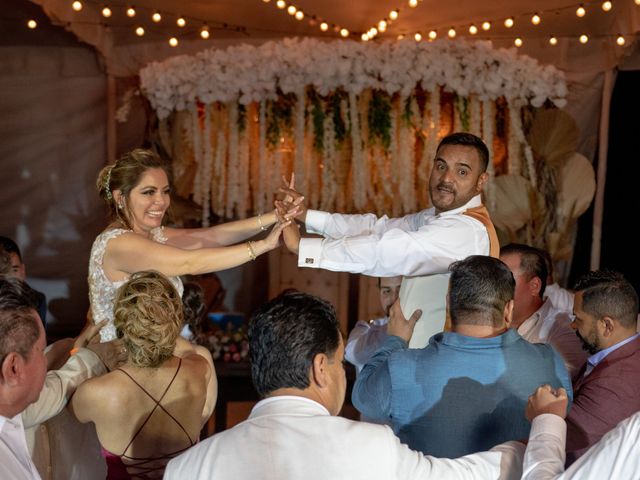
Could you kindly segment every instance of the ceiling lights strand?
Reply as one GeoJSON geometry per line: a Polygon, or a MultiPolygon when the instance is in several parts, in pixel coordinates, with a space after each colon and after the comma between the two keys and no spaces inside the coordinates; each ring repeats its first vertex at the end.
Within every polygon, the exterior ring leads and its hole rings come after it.
{"type": "MultiPolygon", "coordinates": [[[[398,19],[401,12],[415,9],[422,0],[406,0],[407,9],[400,6],[390,11],[388,15],[379,21],[368,30],[360,35],[363,41],[368,41],[373,39],[380,33],[386,32],[388,26],[398,19]]],[[[398,40],[404,39],[405,34],[400,34],[398,40]]]]}
{"type": "Polygon", "coordinates": [[[333,23],[317,15],[304,12],[301,8],[290,2],[288,3],[284,0],[260,0],[264,3],[272,3],[280,10],[295,18],[296,20],[301,21],[308,17],[308,24],[313,27],[317,26],[323,32],[334,32],[345,38],[351,37],[352,33],[348,29],[335,23],[333,23]]]}
{"type": "MultiPolygon", "coordinates": [[[[131,25],[119,25],[112,23],[120,13],[130,19],[138,19],[149,18],[153,24],[161,24],[168,22],[175,22],[176,30],[169,34],[167,41],[171,47],[179,46],[179,39],[183,37],[198,35],[203,39],[208,39],[212,36],[210,23],[200,19],[151,8],[136,6],[132,4],[122,4],[106,3],[95,0],[76,0],[70,3],[72,10],[79,13],[83,11],[85,5],[95,6],[105,20],[103,24],[113,28],[123,28],[132,29],[136,36],[142,37],[147,33],[147,29],[141,24],[131,25]]],[[[246,33],[247,27],[218,22],[214,22],[215,29],[229,30],[241,33],[246,33]]],[[[77,23],[98,25],[102,23],[83,21],[77,23]]],[[[28,23],[29,28],[36,28],[38,24],[34,23],[28,23]]]]}
{"type": "MultiPolygon", "coordinates": [[[[588,13],[589,8],[595,8],[599,7],[605,12],[610,12],[614,7],[614,2],[609,0],[592,0],[556,8],[523,13],[500,19],[486,19],[480,25],[482,30],[489,31],[493,24],[501,23],[509,30],[522,21],[528,22],[535,26],[542,24],[545,17],[570,10],[574,11],[577,19],[584,18],[588,13]]],[[[559,38],[576,39],[582,44],[587,44],[590,38],[608,38],[615,39],[615,43],[619,46],[625,46],[627,37],[632,37],[632,34],[600,35],[590,35],[583,33],[579,35],[553,35],[549,37],[549,45],[556,46],[559,38]]],[[[459,32],[467,31],[470,36],[475,36],[481,31],[475,23],[467,24],[452,25],[446,29],[447,36],[451,39],[455,38],[459,32]]],[[[501,40],[513,40],[515,47],[520,47],[525,43],[522,34],[513,36],[500,36],[501,40]]],[[[431,28],[427,37],[430,42],[438,38],[438,28],[431,28]]],[[[424,38],[422,32],[415,32],[412,37],[419,42],[424,38]]],[[[636,5],[640,6],[640,0],[633,0],[636,5]]],[[[406,34],[400,34],[397,38],[404,38],[406,34]]]]}

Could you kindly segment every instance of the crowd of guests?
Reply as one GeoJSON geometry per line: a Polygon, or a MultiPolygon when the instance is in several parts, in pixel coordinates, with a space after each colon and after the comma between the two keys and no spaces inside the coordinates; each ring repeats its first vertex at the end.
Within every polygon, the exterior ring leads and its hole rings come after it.
{"type": "Polygon", "coordinates": [[[89,263],[90,320],[80,336],[47,346],[41,296],[24,282],[24,266],[18,249],[4,240],[0,243],[0,477],[15,479],[62,478],[195,478],[379,479],[436,478],[640,478],[640,336],[637,332],[638,295],[620,273],[596,270],[579,279],[572,293],[554,286],[549,254],[528,245],[510,244],[500,250],[479,195],[486,180],[487,155],[478,137],[456,134],[443,140],[429,184],[434,209],[398,219],[328,214],[307,209],[291,178],[272,213],[202,229],[178,229],[163,225],[170,204],[171,170],[153,152],[136,149],[101,171],[96,185],[111,214],[111,224],[95,239],[89,263]],[[333,307],[322,299],[297,291],[287,291],[258,308],[249,322],[251,376],[261,400],[246,421],[199,443],[200,432],[215,408],[218,385],[210,352],[179,334],[188,331],[193,341],[203,334],[201,296],[189,287],[184,297],[181,276],[202,274],[241,265],[278,246],[282,240],[306,266],[337,267],[377,274],[383,317],[358,324],[345,343],[333,307]],[[443,269],[442,258],[416,264],[420,241],[446,228],[483,239],[455,254],[456,244],[431,245],[432,250],[450,259],[443,269]],[[50,458],[67,460],[52,465],[38,456],[39,429],[63,415],[77,425],[48,445],[50,458]],[[430,284],[437,292],[446,281],[434,311],[408,311],[398,298],[402,286],[417,293],[430,284]],[[345,359],[358,367],[352,401],[367,422],[338,418],[346,393],[345,359]],[[421,348],[408,348],[422,321],[446,324],[421,348]],[[329,240],[303,239],[293,219],[300,220],[329,240]],[[401,277],[413,273],[436,278],[413,286],[401,277]],[[392,239],[411,246],[389,252],[392,239]],[[247,240],[262,232],[262,240],[247,240]]]}

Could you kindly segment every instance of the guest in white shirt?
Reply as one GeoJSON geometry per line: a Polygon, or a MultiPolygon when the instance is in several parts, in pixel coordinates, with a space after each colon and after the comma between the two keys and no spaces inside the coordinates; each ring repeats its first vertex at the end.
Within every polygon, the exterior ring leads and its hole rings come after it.
{"type": "Polygon", "coordinates": [[[515,442],[495,447],[492,451],[470,455],[457,459],[438,459],[415,452],[404,446],[387,426],[356,422],[336,416],[341,409],[345,397],[346,381],[343,365],[344,346],[334,308],[324,300],[302,293],[286,293],[269,302],[259,309],[250,323],[249,331],[252,377],[257,391],[264,398],[253,409],[248,419],[231,429],[211,437],[168,463],[164,479],[199,480],[214,478],[240,480],[259,478],[321,480],[358,479],[379,480],[437,479],[519,478],[521,472],[517,450],[522,447],[515,442]]]}
{"type": "Polygon", "coordinates": [[[571,327],[571,318],[569,313],[555,308],[549,299],[543,298],[546,291],[546,283],[548,276],[547,264],[544,252],[534,247],[522,244],[509,244],[501,249],[500,258],[510,269],[516,282],[514,298],[513,318],[510,327],[516,329],[523,338],[532,343],[548,343],[560,354],[572,379],[585,363],[587,355],[583,348],[580,340],[571,327]]]}
{"type": "Polygon", "coordinates": [[[387,334],[387,326],[389,319],[389,310],[398,297],[402,280],[402,276],[395,276],[393,277],[378,277],[378,286],[380,303],[384,316],[367,321],[359,320],[349,335],[345,349],[345,358],[356,367],[358,373],[375,352],[385,339],[387,334]]]}
{"type": "Polygon", "coordinates": [[[37,302],[32,292],[24,283],[16,279],[0,277],[0,478],[16,480],[41,479],[30,457],[27,447],[21,413],[27,406],[37,400],[44,383],[47,363],[44,353],[46,342],[44,329],[37,311],[37,302]]]}
{"type": "Polygon", "coordinates": [[[640,411],[620,423],[603,437],[565,471],[565,444],[567,427],[564,419],[566,414],[567,396],[564,390],[555,391],[547,385],[538,389],[529,399],[526,414],[528,419],[532,420],[532,427],[524,459],[522,480],[590,480],[613,479],[636,480],[640,479],[640,411]]]}

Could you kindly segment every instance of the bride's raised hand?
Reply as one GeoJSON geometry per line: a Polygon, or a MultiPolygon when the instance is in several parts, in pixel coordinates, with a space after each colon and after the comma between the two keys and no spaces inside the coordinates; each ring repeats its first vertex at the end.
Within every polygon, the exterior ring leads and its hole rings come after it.
{"type": "Polygon", "coordinates": [[[288,227],[292,225],[293,220],[289,219],[285,219],[283,222],[277,221],[273,226],[271,230],[267,236],[264,240],[266,247],[270,250],[274,249],[280,245],[280,240],[283,230],[288,227]]]}

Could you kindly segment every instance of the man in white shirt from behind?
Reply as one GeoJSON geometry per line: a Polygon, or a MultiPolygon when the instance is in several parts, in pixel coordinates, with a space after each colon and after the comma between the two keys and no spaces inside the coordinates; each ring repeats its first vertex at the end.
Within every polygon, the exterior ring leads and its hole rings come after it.
{"type": "Polygon", "coordinates": [[[21,480],[41,479],[30,457],[27,447],[21,413],[27,406],[37,400],[44,383],[47,363],[44,353],[46,342],[44,328],[33,303],[23,301],[26,295],[28,299],[30,294],[23,283],[17,279],[0,279],[0,477],[4,479],[21,480]]]}
{"type": "Polygon", "coordinates": [[[369,321],[359,320],[349,335],[345,349],[345,359],[355,366],[358,374],[364,365],[372,356],[385,339],[387,334],[387,326],[389,319],[389,312],[391,307],[398,297],[402,280],[402,276],[396,276],[394,277],[378,277],[378,286],[380,303],[384,316],[369,321]]]}
{"type": "Polygon", "coordinates": [[[571,327],[571,319],[569,313],[555,308],[549,299],[543,297],[548,276],[547,265],[543,252],[537,248],[521,244],[509,244],[501,249],[500,258],[510,269],[516,281],[514,300],[513,319],[510,327],[515,328],[524,339],[532,343],[546,343],[551,345],[562,357],[571,377],[575,375],[585,363],[587,355],[574,331],[571,327]]]}
{"type": "Polygon", "coordinates": [[[640,411],[621,422],[604,436],[565,471],[565,460],[566,424],[564,420],[567,408],[567,396],[564,389],[555,390],[546,385],[539,388],[529,399],[526,411],[527,418],[533,422],[524,458],[522,480],[590,480],[613,479],[636,480],[640,479],[640,411]]]}
{"type": "Polygon", "coordinates": [[[341,409],[345,395],[344,346],[334,308],[325,301],[307,294],[295,292],[283,294],[261,307],[253,317],[249,327],[249,334],[252,376],[256,389],[263,399],[253,409],[247,420],[226,431],[209,438],[169,462],[164,479],[199,480],[214,478],[240,480],[263,478],[288,480],[363,479],[372,480],[449,479],[520,478],[520,470],[517,441],[499,445],[492,450],[456,459],[436,459],[411,450],[400,442],[389,427],[350,420],[336,416],[341,409]]]}

